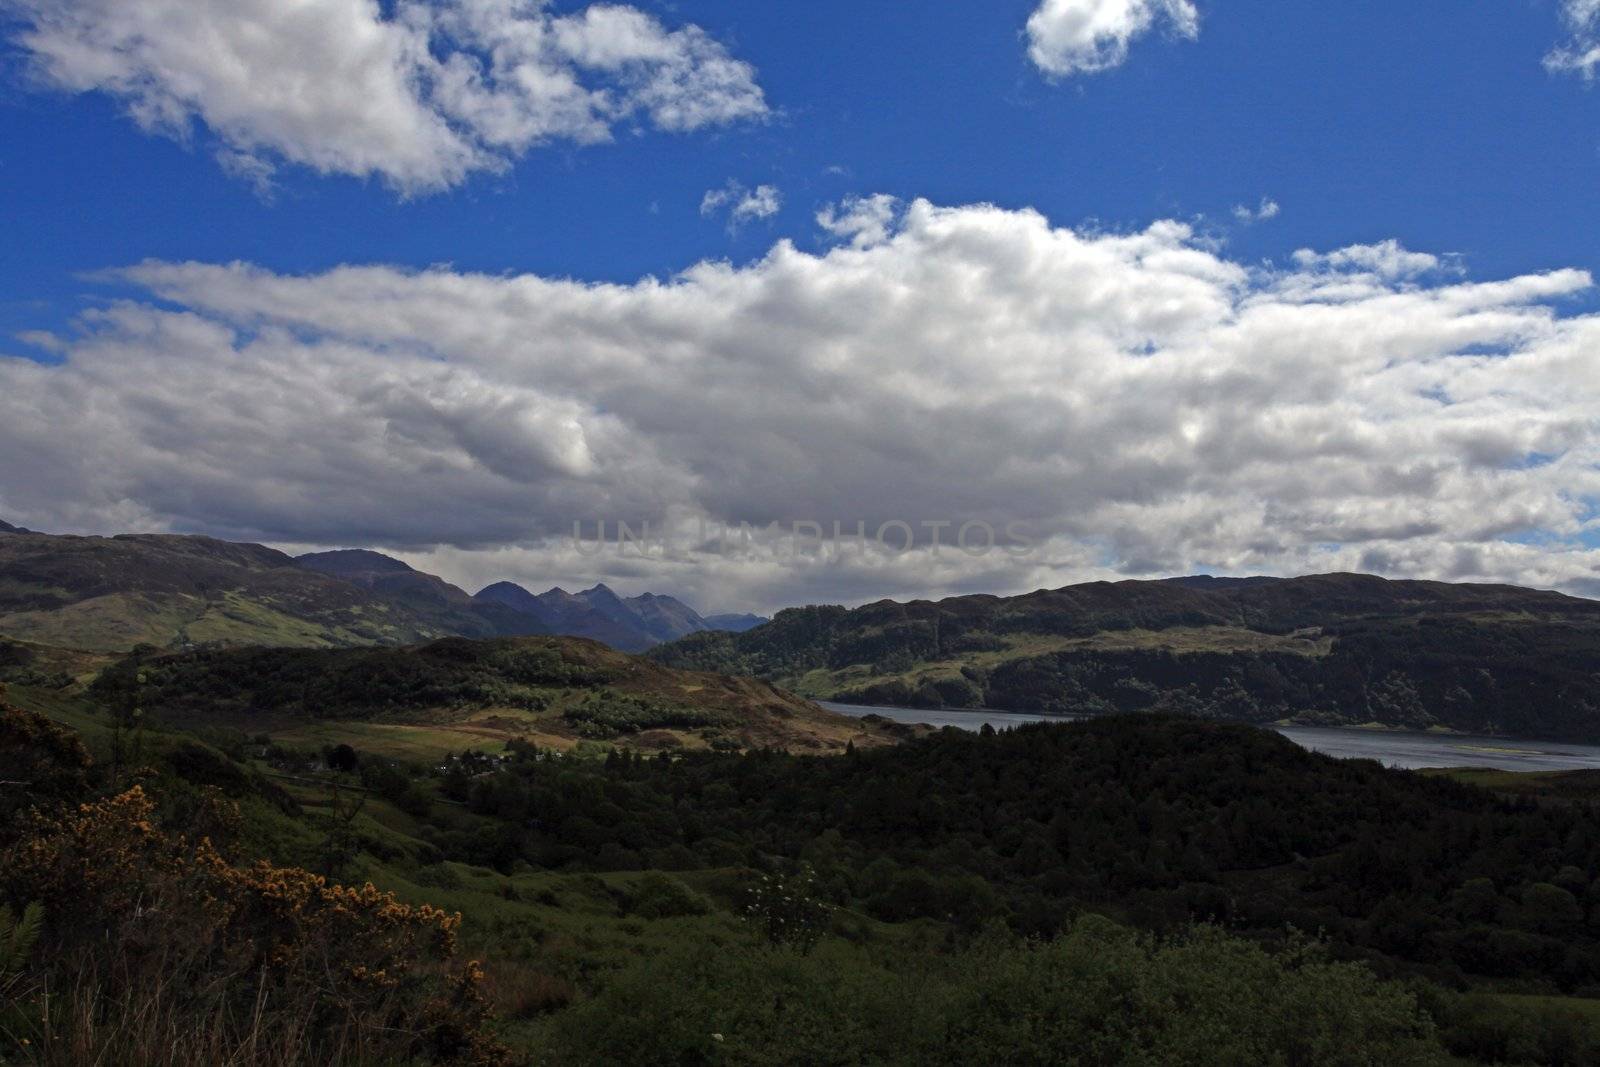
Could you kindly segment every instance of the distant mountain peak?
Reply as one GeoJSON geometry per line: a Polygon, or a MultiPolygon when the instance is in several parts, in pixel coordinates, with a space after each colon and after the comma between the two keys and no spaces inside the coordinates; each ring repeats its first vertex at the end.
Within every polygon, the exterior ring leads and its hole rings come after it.
{"type": "Polygon", "coordinates": [[[625,599],[603,582],[573,594],[557,586],[538,596],[511,582],[500,582],[482,589],[476,599],[498,603],[536,619],[556,633],[595,639],[623,651],[642,651],[657,644],[707,629],[709,625],[691,607],[672,597],[648,592],[625,599]]]}
{"type": "Polygon", "coordinates": [[[0,519],[0,533],[26,534],[32,532],[25,529],[8,523],[0,519]]]}
{"type": "Polygon", "coordinates": [[[498,593],[519,593],[529,596],[533,595],[525,588],[513,582],[507,581],[500,581],[484,587],[475,595],[478,597],[491,596],[498,593]]]}

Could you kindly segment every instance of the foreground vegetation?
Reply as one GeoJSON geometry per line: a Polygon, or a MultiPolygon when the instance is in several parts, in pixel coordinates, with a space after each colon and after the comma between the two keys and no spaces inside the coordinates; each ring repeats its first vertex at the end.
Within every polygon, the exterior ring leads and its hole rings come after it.
{"type": "MultiPolygon", "coordinates": [[[[0,1062],[181,1064],[400,1063],[794,1063],[1057,1062],[1198,1064],[1222,1062],[1444,1062],[1434,1024],[1410,992],[1381,983],[1360,966],[1330,962],[1308,945],[1278,956],[1209,928],[1159,942],[1103,919],[1083,918],[1050,942],[1024,942],[999,927],[930,947],[923,938],[856,930],[849,941],[830,936],[833,918],[801,878],[778,876],[742,899],[749,923],[731,924],[705,897],[667,875],[635,879],[620,901],[623,931],[651,922],[671,927],[663,948],[584,985],[514,960],[548,938],[526,925],[527,941],[507,940],[507,917],[486,911],[484,931],[514,959],[494,973],[455,952],[461,916],[428,904],[412,905],[371,885],[342,887],[306,870],[230,860],[212,834],[238,848],[241,807],[216,786],[193,784],[193,742],[179,742],[137,775],[168,801],[106,779],[72,736],[28,713],[6,706],[0,719],[0,754],[6,775],[26,775],[33,794],[25,802],[10,793],[0,892],[27,905],[29,930],[1,938],[0,1062]],[[489,997],[497,995],[504,1018],[491,1021],[489,997]]],[[[562,912],[573,903],[547,887],[535,911],[562,912]]],[[[467,879],[444,865],[426,881],[459,890],[467,879]]],[[[619,960],[579,959],[615,969],[619,960]]]]}
{"type": "Polygon", "coordinates": [[[1600,793],[1586,775],[1418,775],[1313,755],[1272,734],[1178,717],[1134,716],[984,735],[948,731],[824,757],[744,745],[641,748],[638,714],[736,715],[733,706],[683,690],[671,701],[640,679],[688,678],[599,650],[574,659],[537,640],[432,645],[422,672],[405,652],[198,652],[121,660],[90,688],[34,673],[0,722],[0,1063],[285,1063],[1436,1063],[1579,1064],[1600,1061],[1600,793]],[[418,751],[403,733],[406,715],[479,701],[530,715],[489,748],[418,751]],[[552,714],[569,734],[556,746],[534,731],[552,714]]]}

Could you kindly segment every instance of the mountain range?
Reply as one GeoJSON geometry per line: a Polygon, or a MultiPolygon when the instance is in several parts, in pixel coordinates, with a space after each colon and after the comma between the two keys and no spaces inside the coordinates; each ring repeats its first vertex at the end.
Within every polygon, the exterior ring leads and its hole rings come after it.
{"type": "MultiPolygon", "coordinates": [[[[553,634],[593,638],[621,651],[634,652],[719,625],[672,597],[649,594],[624,600],[602,584],[573,595],[557,588],[537,596],[507,582],[494,585],[476,595],[378,552],[351,550],[315,553],[297,558],[263,546],[180,535],[61,536],[36,533],[0,521],[0,636],[47,646],[116,653],[144,644],[170,649],[209,644],[332,647],[413,643],[451,636],[480,638],[553,634]]],[[[756,620],[733,617],[730,625],[747,626],[756,620]]]]}
{"type": "Polygon", "coordinates": [[[1242,579],[1195,576],[1157,581],[1096,582],[1010,597],[977,595],[935,601],[789,609],[769,622],[752,617],[703,617],[677,599],[650,593],[625,599],[601,584],[574,594],[556,587],[538,595],[510,582],[495,583],[474,594],[376,551],[346,550],[295,557],[258,545],[176,535],[58,536],[28,532],[6,523],[0,530],[0,634],[37,673],[71,669],[52,649],[117,654],[145,644],[161,649],[255,646],[323,648],[419,644],[452,636],[479,639],[563,635],[593,639],[625,653],[644,652],[668,667],[752,676],[814,699],[866,704],[1094,714],[1111,711],[1160,711],[1247,722],[1369,726],[1600,742],[1600,601],[1507,586],[1398,581],[1354,574],[1242,579]]]}
{"type": "Polygon", "coordinates": [[[1097,582],[1013,597],[973,596],[906,603],[883,601],[855,609],[810,606],[781,612],[772,622],[743,633],[700,633],[654,649],[649,655],[669,666],[749,674],[815,699],[861,704],[1094,714],[1111,711],[1168,711],[1234,721],[1382,727],[1600,742],[1600,601],[1507,586],[1388,580],[1368,575],[1333,574],[1292,578],[1229,579],[1200,576],[1155,581],[1097,582]]]}
{"type": "Polygon", "coordinates": [[[671,597],[650,593],[624,599],[603,584],[573,594],[557,587],[537,595],[512,582],[494,583],[473,596],[435,576],[419,572],[399,560],[370,550],[340,550],[303,555],[295,558],[296,565],[343,580],[418,609],[431,610],[446,606],[468,611],[492,621],[499,636],[554,634],[591,638],[623,652],[641,652],[657,644],[713,628],[712,624],[683,602],[671,597]]]}

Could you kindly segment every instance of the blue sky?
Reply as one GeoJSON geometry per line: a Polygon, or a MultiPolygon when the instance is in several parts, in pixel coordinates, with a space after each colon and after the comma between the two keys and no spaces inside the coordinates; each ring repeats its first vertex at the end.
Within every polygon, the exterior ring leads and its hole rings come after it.
{"type": "MultiPolygon", "coordinates": [[[[0,336],[46,331],[48,346],[0,341],[0,353],[67,364],[58,378],[15,378],[12,388],[69,391],[68,379],[128,332],[77,317],[117,296],[151,317],[182,312],[237,332],[226,351],[235,357],[264,320],[309,344],[415,348],[451,364],[449,333],[433,322],[404,337],[349,334],[332,316],[258,308],[219,278],[90,275],[137,264],[247,264],[265,278],[308,282],[340,264],[630,283],[725,259],[751,283],[779,239],[826,264],[841,240],[817,226],[818,211],[872,193],[954,209],[993,203],[1009,221],[1028,209],[1083,239],[1136,235],[1164,219],[1192,228],[1175,241],[1234,271],[1292,270],[1296,251],[1394,246],[1439,258],[1422,274],[1368,265],[1362,279],[1394,293],[1600,267],[1600,94],[1578,69],[1551,69],[1552,51],[1591,45],[1600,29],[1580,0],[1312,4],[1195,0],[1196,24],[1184,29],[1185,0],[1058,0],[1063,11],[1147,4],[1151,25],[1129,35],[1119,63],[1052,76],[1030,54],[1026,28],[1042,0],[916,5],[830,2],[790,5],[708,0],[638,5],[662,33],[699,26],[711,55],[746,64],[762,110],[681,126],[639,112],[613,121],[609,143],[577,144],[569,136],[498,151],[500,161],[425,187],[302,164],[267,140],[249,158],[271,170],[268,188],[219,165],[218,150],[240,145],[203,102],[186,104],[182,136],[132,121],[137,91],[42,63],[41,27],[101,42],[115,19],[148,9],[152,24],[172,0],[0,1],[9,29],[0,63],[0,336]],[[782,208],[732,225],[727,211],[701,210],[708,191],[772,188],[782,208]]],[[[1514,578],[1584,589],[1597,571],[1590,489],[1595,428],[1576,415],[1533,428],[1529,409],[1499,408],[1505,448],[1567,457],[1530,492],[1522,529],[1513,515],[1488,530],[1459,531],[1446,516],[1401,523],[1394,512],[1438,505],[1400,494],[1357,522],[1337,508],[1283,527],[1269,498],[1258,530],[1222,534],[1224,507],[1194,542],[1146,546],[1116,517],[1085,528],[1020,503],[922,501],[923,512],[1033,517],[1068,549],[1026,571],[989,564],[939,574],[949,589],[1208,564],[1242,570],[1292,569],[1343,559],[1442,577],[1514,578]]],[[[528,529],[498,520],[438,537],[364,518],[311,526],[287,516],[295,504],[337,490],[308,481],[232,508],[195,503],[229,473],[220,467],[178,493],[148,488],[173,474],[164,458],[107,485],[84,484],[82,508],[47,508],[36,488],[0,481],[0,504],[61,529],[136,523],[308,544],[360,539],[392,545],[468,580],[508,567],[541,574],[574,565],[540,553],[541,540],[577,508],[705,512],[733,522],[745,518],[703,487],[729,474],[721,462],[683,456],[684,500],[588,492],[607,479],[592,472],[556,494],[548,479],[531,485],[528,529]]],[[[813,595],[844,599],[906,588],[917,568],[823,577],[793,566],[737,577],[709,568],[622,574],[641,583],[667,581],[728,607],[813,595]]],[[[569,382],[537,397],[579,420],[590,452],[598,431],[585,420],[608,416],[667,453],[681,440],[660,412],[626,411],[599,385],[569,382]]],[[[793,483],[797,518],[854,518],[858,498],[828,490],[824,465],[753,469],[751,479],[793,483]]],[[[1575,330],[1593,307],[1593,287],[1575,283],[1515,303],[1515,313],[1575,330]]],[[[1496,352],[1516,352],[1533,326],[1502,332],[1478,322],[1445,332],[1496,352]]],[[[1151,523],[1199,492],[1197,476],[1141,499],[1151,523]]],[[[1219,284],[1238,304],[1300,284],[1265,275],[1219,284]]],[[[145,441],[155,454],[214,450],[230,428],[208,422],[184,445],[145,441]]],[[[1059,470],[1018,493],[1059,492],[1081,511],[1083,488],[1059,470]]],[[[1178,350],[1190,335],[1150,327],[1139,351],[1178,350]]],[[[520,18],[585,14],[585,4],[522,4],[520,18]]],[[[318,128],[316,151],[339,158],[343,117],[318,128]]],[[[106,53],[149,76],[131,35],[106,53]]],[[[769,388],[827,392],[823,377],[779,378],[769,388]]],[[[1346,379],[1352,406],[1371,391],[1372,375],[1346,379]]],[[[244,89],[233,121],[262,123],[244,89]]],[[[1465,373],[1472,346],[1457,344],[1451,371],[1465,373]]],[[[476,367],[489,393],[512,378],[476,367]]],[[[1115,510],[1118,493],[1099,489],[1092,505],[1115,510]]],[[[505,366],[538,363],[538,355],[507,351],[505,366]]],[[[903,482],[887,449],[878,476],[903,482]]],[[[1398,419],[1351,407],[1378,427],[1398,419]]],[[[358,13],[362,0],[317,0],[358,13]]],[[[248,1],[270,21],[274,0],[248,1]]],[[[1012,454],[1042,444],[1012,440],[1012,454]]]]}
{"type": "Polygon", "coordinates": [[[447,193],[399,199],[379,182],[285,168],[269,201],[212,163],[210,134],[198,125],[188,146],[140,132],[112,96],[32,91],[12,50],[0,112],[0,195],[9,236],[0,264],[1,330],[57,325],[80,306],[82,273],[154,259],[249,260],[283,271],[307,272],[346,262],[451,263],[467,271],[528,271],[616,281],[673,273],[702,258],[759,257],[779,234],[814,248],[820,239],[810,218],[820,205],[852,192],[1038,208],[1058,223],[1130,228],[1158,218],[1207,216],[1244,260],[1395,237],[1412,248],[1461,253],[1480,277],[1600,262],[1600,95],[1575,77],[1548,73],[1540,63],[1563,33],[1555,4],[1530,0],[1468,6],[1446,0],[1332,5],[1230,0],[1205,4],[1201,39],[1188,43],[1157,32],[1133,44],[1128,62],[1107,73],[1052,82],[1028,62],[1021,34],[1031,3],[929,4],[911,18],[899,4],[828,2],[792,5],[699,1],[656,6],[668,18],[700,24],[757,68],[775,117],[702,135],[622,133],[612,145],[534,149],[506,175],[480,175],[447,193]],[[731,180],[778,185],[786,200],[782,214],[731,234],[698,211],[703,192],[731,180]],[[1261,227],[1233,226],[1230,209],[1265,197],[1280,203],[1283,214],[1261,227]]]}

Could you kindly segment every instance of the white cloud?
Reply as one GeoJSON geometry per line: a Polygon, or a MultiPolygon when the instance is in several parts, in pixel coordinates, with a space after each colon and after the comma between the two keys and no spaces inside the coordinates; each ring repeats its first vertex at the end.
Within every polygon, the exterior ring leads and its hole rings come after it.
{"type": "Polygon", "coordinates": [[[839,240],[847,241],[857,248],[868,248],[888,240],[901,205],[900,199],[887,194],[876,194],[868,197],[849,196],[840,203],[825,206],[816,216],[817,223],[825,231],[839,240]]]}
{"type": "Polygon", "coordinates": [[[1562,7],[1563,16],[1572,34],[1572,38],[1565,46],[1555,49],[1545,58],[1546,67],[1553,72],[1579,74],[1587,80],[1593,80],[1600,69],[1600,0],[1563,0],[1562,7]]]}
{"type": "Polygon", "coordinates": [[[38,81],[71,92],[103,91],[121,99],[141,127],[182,139],[198,119],[220,140],[228,167],[257,181],[281,160],[329,174],[378,176],[408,194],[456,186],[473,172],[498,170],[535,146],[553,140],[605,142],[619,123],[640,122],[674,132],[763,116],[767,109],[753,70],[696,26],[671,30],[636,8],[600,3],[572,14],[553,14],[546,0],[399,0],[387,18],[375,0],[0,0],[24,24],[14,40],[29,54],[38,81]]]}
{"type": "Polygon", "coordinates": [[[1192,40],[1198,36],[1199,14],[1192,0],[1045,0],[1029,19],[1026,28],[1030,58],[1043,71],[1052,76],[1098,73],[1119,66],[1125,61],[1131,43],[1161,25],[1178,35],[1192,40]]]}
{"type": "Polygon", "coordinates": [[[1600,593],[1600,488],[1600,316],[1560,307],[1593,283],[1574,269],[1477,282],[1391,241],[1314,254],[1280,270],[1233,262],[1176,221],[1125,234],[1074,233],[1033,212],[913,201],[881,240],[810,255],[782,240],[750,266],[702,262],[674,278],[626,285],[363,266],[292,277],[241,264],[147,263],[119,275],[142,295],[86,314],[54,365],[0,358],[0,516],[29,527],[70,531],[149,526],[304,544],[378,544],[407,549],[462,579],[596,574],[634,592],[652,584],[725,607],[975,589],[1007,592],[1083,578],[1193,571],[1285,573],[1346,568],[1443,579],[1511,581],[1600,593]],[[683,549],[658,561],[576,558],[566,537],[574,519],[729,522],[1022,522],[1043,546],[1034,558],[940,556],[724,559],[683,549]]]}
{"type": "Polygon", "coordinates": [[[1303,270],[1309,271],[1321,269],[1339,272],[1367,272],[1386,282],[1402,279],[1438,270],[1445,265],[1441,258],[1432,254],[1412,252],[1406,249],[1395,240],[1391,239],[1368,245],[1353,245],[1324,254],[1308,249],[1301,249],[1294,253],[1295,263],[1303,270]]]}
{"type": "Polygon", "coordinates": [[[751,190],[736,180],[730,180],[724,188],[706,191],[700,206],[700,212],[703,217],[710,217],[724,210],[728,213],[730,229],[737,229],[745,223],[757,219],[768,219],[778,214],[782,206],[782,194],[774,185],[762,184],[751,190]]]}
{"type": "Polygon", "coordinates": [[[1281,207],[1277,202],[1269,198],[1263,197],[1258,206],[1254,208],[1243,204],[1235,206],[1233,210],[1233,216],[1238,222],[1247,225],[1270,220],[1276,218],[1281,212],[1281,207]]]}

